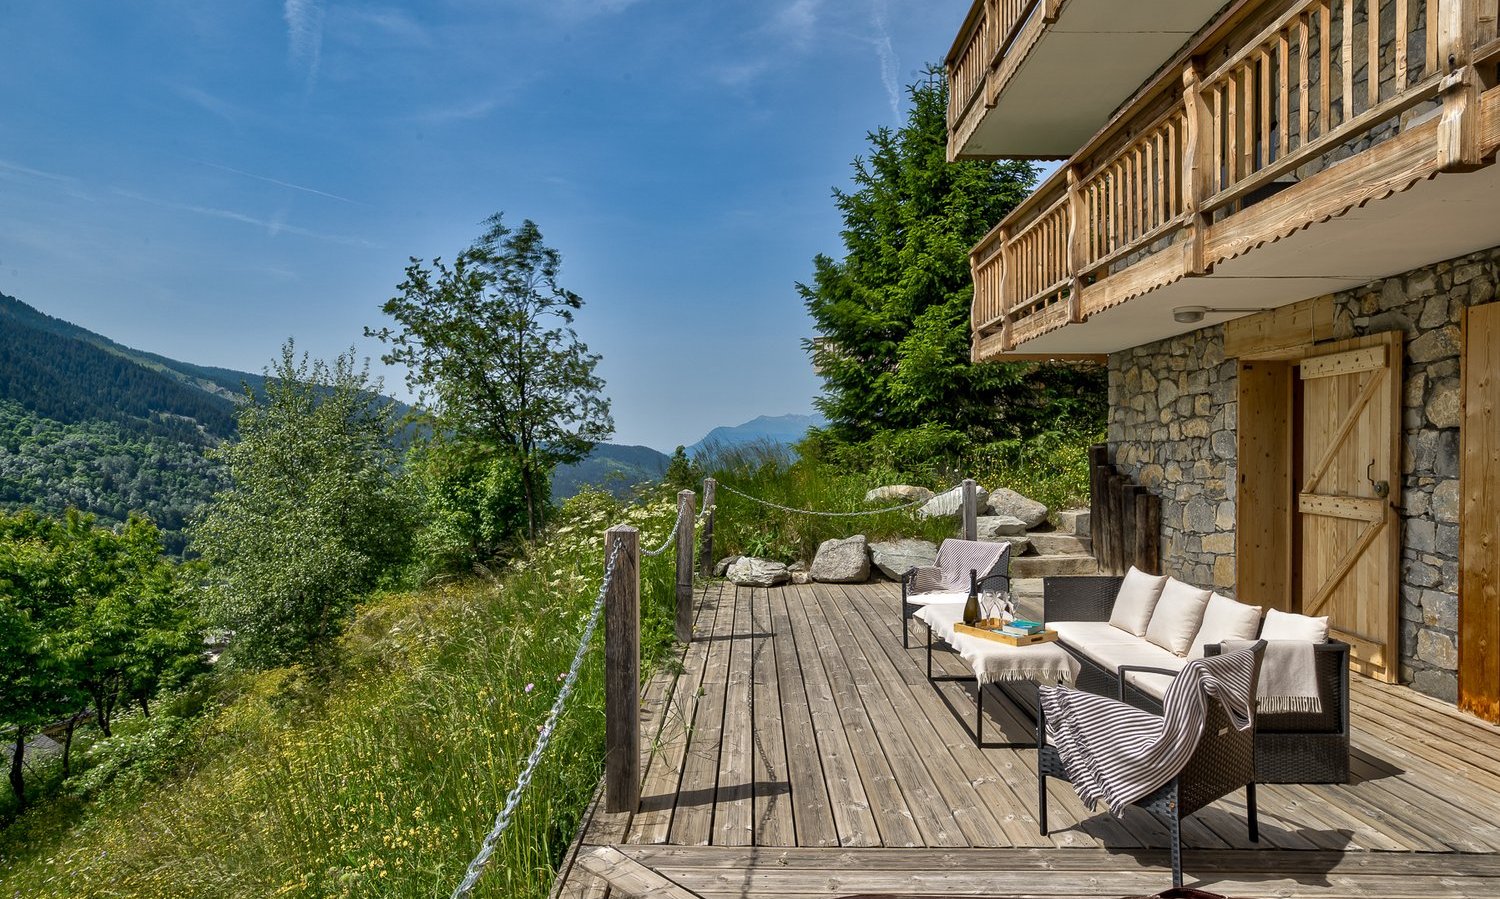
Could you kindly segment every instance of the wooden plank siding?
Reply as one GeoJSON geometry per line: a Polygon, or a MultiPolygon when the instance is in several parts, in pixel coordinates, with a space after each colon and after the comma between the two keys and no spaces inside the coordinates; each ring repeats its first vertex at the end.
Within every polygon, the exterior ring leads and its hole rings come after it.
{"type": "MultiPolygon", "coordinates": [[[[742,588],[714,581],[696,595],[695,641],[680,657],[682,664],[651,678],[643,692],[644,784],[640,809],[630,816],[591,811],[566,859],[553,896],[610,896],[601,876],[618,878],[617,899],[634,889],[687,890],[685,895],[794,898],[876,892],[939,895],[1112,896],[1153,893],[1169,884],[1168,834],[1159,822],[1135,808],[1120,819],[1084,808],[1067,784],[1048,783],[1053,833],[1037,832],[1035,750],[973,746],[973,684],[926,680],[923,627],[913,624],[913,648],[900,648],[899,587],[891,583],[742,588]]],[[[1500,896],[1500,729],[1405,688],[1353,678],[1354,777],[1349,785],[1260,787],[1260,844],[1246,838],[1244,797],[1231,797],[1189,818],[1184,829],[1187,879],[1234,896],[1500,896]]],[[[991,689],[984,694],[985,740],[1028,740],[1028,721],[1010,702],[991,689]]],[[[939,651],[934,665],[945,674],[964,671],[956,657],[939,651]]]]}

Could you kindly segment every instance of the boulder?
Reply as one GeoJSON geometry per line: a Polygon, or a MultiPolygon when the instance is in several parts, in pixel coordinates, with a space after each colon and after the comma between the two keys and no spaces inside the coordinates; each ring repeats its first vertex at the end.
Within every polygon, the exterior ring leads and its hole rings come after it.
{"type": "Polygon", "coordinates": [[[866,536],[856,535],[848,538],[827,540],[820,545],[808,572],[814,581],[825,583],[862,583],[869,579],[870,569],[869,553],[866,536]]]}
{"type": "Polygon", "coordinates": [[[1017,517],[1007,515],[977,516],[977,539],[982,540],[994,540],[1001,537],[1025,536],[1027,529],[1026,523],[1017,517]]]}
{"type": "Polygon", "coordinates": [[[794,574],[807,571],[808,567],[807,563],[799,560],[789,565],[788,568],[789,572],[794,574]]]}
{"type": "Polygon", "coordinates": [[[1012,560],[1032,550],[1032,539],[1026,535],[1018,536],[997,536],[989,539],[990,542],[1005,542],[1011,545],[1010,555],[1012,560]]]}
{"type": "Polygon", "coordinates": [[[786,583],[791,579],[788,568],[784,563],[753,557],[741,557],[728,566],[726,575],[729,580],[739,586],[771,587],[786,583]]]}
{"type": "MultiPolygon", "coordinates": [[[[918,517],[923,518],[958,516],[962,514],[963,506],[963,487],[959,486],[933,497],[918,510],[918,517]]],[[[985,509],[989,494],[981,487],[976,487],[976,509],[981,512],[985,509]]]]}
{"type": "Polygon", "coordinates": [[[812,576],[806,571],[796,571],[791,574],[791,583],[797,585],[806,585],[812,583],[812,576]]]}
{"type": "Polygon", "coordinates": [[[740,555],[736,554],[725,557],[719,560],[716,564],[714,570],[714,576],[719,577],[724,577],[729,567],[740,559],[740,555]]]}
{"type": "Polygon", "coordinates": [[[1047,522],[1048,510],[1045,505],[1007,488],[999,488],[989,495],[989,510],[993,516],[1010,516],[1021,520],[1028,529],[1034,529],[1047,522]]]}
{"type": "Polygon", "coordinates": [[[913,567],[930,566],[935,562],[938,546],[930,541],[910,538],[904,538],[896,540],[876,542],[869,545],[874,566],[882,573],[893,580],[899,580],[902,574],[913,567]]]}
{"type": "Polygon", "coordinates": [[[925,487],[906,485],[889,485],[875,488],[866,493],[864,500],[867,503],[904,503],[925,502],[933,497],[933,492],[925,487]]]}

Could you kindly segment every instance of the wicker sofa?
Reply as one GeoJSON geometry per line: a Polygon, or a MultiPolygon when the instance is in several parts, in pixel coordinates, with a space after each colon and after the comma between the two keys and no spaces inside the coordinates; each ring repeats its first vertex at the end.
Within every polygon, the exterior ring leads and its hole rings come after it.
{"type": "MultiPolygon", "coordinates": [[[[1349,645],[1334,639],[1315,647],[1316,666],[1322,700],[1321,712],[1267,713],[1257,715],[1255,742],[1256,781],[1263,783],[1345,783],[1349,777],[1349,645]]],[[[1079,628],[1071,642],[1066,628],[1059,628],[1059,643],[1077,658],[1081,667],[1076,687],[1117,698],[1160,714],[1162,689],[1172,673],[1134,665],[1107,668],[1091,657],[1086,647],[1077,645],[1079,628]]],[[[1055,622],[1108,622],[1122,578],[1114,576],[1052,577],[1044,579],[1043,616],[1050,625],[1055,622]]],[[[1205,656],[1218,653],[1217,645],[1205,646],[1205,656]]]]}

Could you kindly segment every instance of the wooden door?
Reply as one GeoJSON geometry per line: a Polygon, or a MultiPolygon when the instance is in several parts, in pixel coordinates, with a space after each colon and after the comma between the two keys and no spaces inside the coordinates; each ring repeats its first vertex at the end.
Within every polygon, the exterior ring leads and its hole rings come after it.
{"type": "Polygon", "coordinates": [[[1464,376],[1460,523],[1459,648],[1459,703],[1461,708],[1492,721],[1500,720],[1500,428],[1496,424],[1500,409],[1500,302],[1469,309],[1465,325],[1464,376]]]}
{"type": "Polygon", "coordinates": [[[1399,676],[1399,587],[1400,521],[1397,511],[1401,487],[1400,420],[1402,336],[1398,331],[1319,347],[1317,355],[1303,359],[1300,369],[1303,406],[1298,514],[1300,607],[1303,614],[1328,617],[1332,635],[1351,644],[1351,667],[1364,675],[1394,683],[1399,676]]]}

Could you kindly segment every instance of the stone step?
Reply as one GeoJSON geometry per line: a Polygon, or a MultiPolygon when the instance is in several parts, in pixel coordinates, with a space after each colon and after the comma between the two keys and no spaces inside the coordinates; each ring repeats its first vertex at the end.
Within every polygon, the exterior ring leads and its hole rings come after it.
{"type": "Polygon", "coordinates": [[[1088,555],[1091,551],[1091,539],[1086,536],[1075,536],[1069,533],[1056,532],[1052,533],[1033,533],[1028,536],[1037,555],[1088,555]]]}
{"type": "Polygon", "coordinates": [[[1089,536],[1091,532],[1090,510],[1086,509],[1064,510],[1058,513],[1059,521],[1058,532],[1081,536],[1089,536]]]}
{"type": "Polygon", "coordinates": [[[1076,554],[1064,554],[1060,555],[1041,555],[1012,558],[1010,568],[1011,578],[1036,578],[1054,576],[1073,576],[1094,575],[1099,573],[1098,563],[1092,556],[1076,554]]]}

